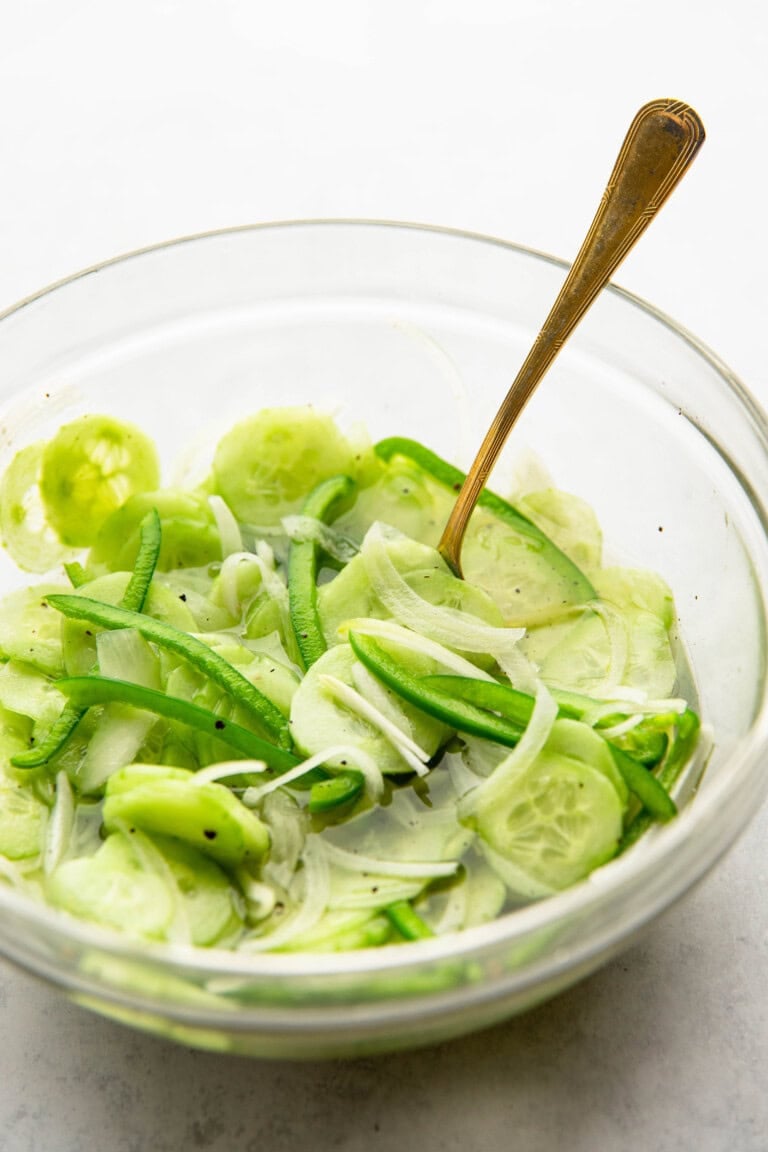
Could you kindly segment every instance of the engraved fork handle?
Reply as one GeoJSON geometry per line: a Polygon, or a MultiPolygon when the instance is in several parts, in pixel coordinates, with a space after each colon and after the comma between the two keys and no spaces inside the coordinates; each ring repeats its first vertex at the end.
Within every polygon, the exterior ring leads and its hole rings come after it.
{"type": "Polygon", "coordinates": [[[642,107],[631,124],[591,226],[559,294],[543,326],[488,431],[457,498],[442,535],[438,550],[452,569],[461,576],[460,557],[463,538],[470,515],[517,417],[576,325],[682,177],[705,139],[704,127],[696,112],[682,101],[656,100],[642,107]]]}

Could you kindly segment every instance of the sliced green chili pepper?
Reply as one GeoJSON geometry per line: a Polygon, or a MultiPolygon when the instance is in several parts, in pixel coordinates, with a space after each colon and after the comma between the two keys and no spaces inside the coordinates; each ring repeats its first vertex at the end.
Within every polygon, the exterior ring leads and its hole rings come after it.
{"type": "MultiPolygon", "coordinates": [[[[139,612],[143,609],[159,557],[161,542],[161,522],[156,509],[152,509],[143,519],[140,526],[140,545],[133,572],[120,602],[120,607],[139,612]]],[[[11,762],[16,767],[29,769],[45,765],[62,749],[85,713],[86,709],[77,707],[70,702],[66,705],[41,742],[35,747],[13,757],[11,762]]],[[[87,572],[78,562],[65,566],[69,577],[75,588],[89,580],[87,572]]]]}
{"type": "Polygon", "coordinates": [[[145,602],[159,558],[161,545],[161,521],[156,508],[152,508],[142,520],[140,526],[140,544],[131,577],[120,602],[120,607],[137,612],[143,612],[145,602]]]}
{"type": "Polygon", "coordinates": [[[349,641],[357,657],[364,665],[397,694],[422,710],[446,723],[457,730],[485,737],[512,748],[518,743],[525,727],[477,707],[466,701],[454,699],[428,686],[428,678],[417,678],[405,671],[399,663],[386,653],[380,645],[370,637],[350,632],[349,641]]]}
{"type": "Polygon", "coordinates": [[[251,759],[263,760],[270,767],[278,771],[286,771],[300,762],[294,755],[265,741],[244,727],[183,699],[169,696],[162,692],[129,682],[94,675],[90,676],[64,678],[56,682],[57,689],[67,696],[74,706],[85,709],[94,705],[119,702],[160,715],[167,719],[185,724],[218,739],[251,759]]]}
{"type": "Polygon", "coordinates": [[[64,564],[64,568],[68,578],[73,587],[77,588],[90,581],[91,578],[88,572],[80,562],[76,561],[64,564]]]}
{"type": "Polygon", "coordinates": [[[430,938],[434,936],[434,932],[415,911],[408,900],[400,900],[389,905],[383,911],[391,923],[404,939],[408,941],[430,938]]]}
{"type": "Polygon", "coordinates": [[[364,785],[364,778],[361,773],[354,771],[343,771],[327,779],[312,785],[308,804],[309,811],[314,814],[323,813],[356,800],[362,792],[364,785]]]}
{"type": "MultiPolygon", "coordinates": [[[[681,715],[677,723],[677,733],[658,774],[658,782],[666,789],[671,789],[674,785],[683,769],[688,763],[699,734],[700,720],[696,713],[688,708],[681,715]]],[[[631,820],[624,833],[618,850],[622,851],[631,845],[650,827],[652,821],[647,811],[641,811],[631,820]]]]}
{"type": "MultiPolygon", "coordinates": [[[[290,618],[296,640],[305,668],[309,668],[327,649],[317,607],[317,571],[320,548],[318,540],[293,541],[290,547],[288,565],[288,583],[290,618]]],[[[313,490],[302,508],[302,515],[325,523],[338,502],[351,494],[355,486],[354,481],[347,476],[342,475],[326,480],[313,490]]]]}
{"type": "Polygon", "coordinates": [[[275,736],[282,748],[290,747],[291,743],[287,722],[278,708],[234,667],[197,638],[166,623],[144,614],[75,595],[56,594],[46,597],[48,603],[68,618],[85,620],[108,629],[133,628],[147,639],[180,656],[205,674],[229,693],[232,699],[275,736]]]}

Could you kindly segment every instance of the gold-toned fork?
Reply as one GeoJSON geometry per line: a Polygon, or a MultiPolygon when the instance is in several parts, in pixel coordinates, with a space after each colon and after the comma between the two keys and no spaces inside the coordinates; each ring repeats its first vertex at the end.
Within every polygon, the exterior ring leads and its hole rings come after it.
{"type": "Polygon", "coordinates": [[[561,290],[528,355],[492,423],[463,484],[442,535],[438,550],[455,573],[461,576],[460,555],[465,530],[477,500],[519,414],[574,328],[685,173],[705,138],[704,126],[696,112],[685,103],[674,100],[655,100],[642,107],[631,124],[591,226],[561,290]]]}

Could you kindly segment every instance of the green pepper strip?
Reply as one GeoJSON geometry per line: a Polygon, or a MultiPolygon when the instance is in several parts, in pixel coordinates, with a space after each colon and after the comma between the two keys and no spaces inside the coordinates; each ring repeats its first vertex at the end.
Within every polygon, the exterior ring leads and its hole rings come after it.
{"type": "Polygon", "coordinates": [[[364,665],[397,694],[422,710],[435,717],[457,730],[485,737],[506,746],[513,747],[518,743],[523,733],[525,725],[518,725],[508,719],[494,715],[466,701],[453,699],[444,693],[431,688],[425,679],[414,677],[407,672],[370,637],[350,632],[349,641],[357,657],[364,665]]]}
{"type": "Polygon", "coordinates": [[[408,900],[399,900],[384,908],[384,913],[395,928],[405,940],[412,941],[434,937],[434,933],[430,928],[415,911],[408,900]]]}
{"type": "Polygon", "coordinates": [[[161,546],[161,521],[156,508],[152,508],[142,520],[140,526],[140,544],[131,578],[120,601],[120,608],[142,613],[159,558],[161,546]]]}
{"type": "MultiPolygon", "coordinates": [[[[700,723],[699,717],[691,709],[687,709],[677,721],[677,734],[662,764],[658,778],[659,783],[667,789],[671,789],[690,758],[698,738],[700,723]]],[[[642,810],[630,822],[620,843],[620,851],[624,850],[636,841],[649,827],[651,823],[648,812],[642,810]]]]}
{"type": "Polygon", "coordinates": [[[283,772],[300,762],[294,755],[265,741],[247,729],[210,711],[183,699],[169,696],[162,692],[129,682],[93,675],[60,679],[56,684],[57,689],[67,696],[74,706],[85,709],[98,704],[119,702],[148,711],[195,728],[221,741],[251,759],[264,760],[270,768],[283,772]]]}
{"type": "MultiPolygon", "coordinates": [[[[310,667],[327,649],[321,623],[317,609],[317,570],[320,547],[316,539],[291,543],[288,562],[288,584],[290,619],[305,669],[310,667]]],[[[341,475],[324,481],[311,492],[302,509],[302,515],[326,522],[335,506],[341,499],[350,495],[355,486],[354,481],[347,476],[341,475]]]]}
{"type": "MultiPolygon", "coordinates": [[[[157,510],[153,508],[142,520],[140,526],[140,544],[133,572],[120,602],[122,608],[140,612],[143,608],[159,558],[161,543],[161,522],[157,510]]],[[[64,708],[39,745],[12,758],[13,766],[23,768],[33,768],[45,765],[59,752],[71,735],[87,709],[78,708],[70,702],[64,708]]],[[[79,587],[89,579],[85,569],[79,564],[74,563],[66,566],[67,573],[74,586],[79,587]]]]}
{"type": "MultiPolygon", "coordinates": [[[[476,502],[502,521],[509,524],[522,536],[530,540],[541,553],[547,555],[553,567],[572,580],[574,602],[585,602],[596,598],[597,594],[587,577],[554,542],[531,521],[506,501],[487,489],[483,489],[476,502]]],[[[464,473],[418,442],[407,438],[392,437],[383,440],[375,445],[375,453],[386,462],[399,455],[409,459],[444,486],[457,492],[466,478],[464,473]]]]}
{"type": "Polygon", "coordinates": [[[166,623],[141,613],[99,602],[82,596],[54,594],[46,597],[47,602],[68,618],[85,620],[108,629],[133,628],[147,639],[182,657],[226,690],[237,703],[276,737],[282,748],[290,747],[291,743],[287,722],[277,707],[257,689],[232,665],[195,637],[166,623]]]}
{"type": "Polygon", "coordinates": [[[73,587],[77,588],[90,581],[91,576],[81,563],[75,561],[63,564],[65,571],[73,587]]]}
{"type": "Polygon", "coordinates": [[[316,814],[323,813],[346,804],[358,798],[364,788],[364,778],[361,773],[354,771],[342,771],[328,779],[313,784],[310,791],[308,806],[310,813],[316,814]]]}
{"type": "MultiPolygon", "coordinates": [[[[534,698],[507,685],[460,676],[440,675],[425,677],[429,686],[450,696],[458,696],[481,708],[497,711],[510,720],[525,727],[533,710],[534,698]]],[[[667,821],[677,814],[676,805],[659,779],[625,752],[606,738],[605,742],[628,788],[641,802],[649,814],[658,820],[667,821]]],[[[574,696],[568,696],[563,704],[555,691],[559,715],[580,720],[584,712],[574,705],[574,696]]]]}

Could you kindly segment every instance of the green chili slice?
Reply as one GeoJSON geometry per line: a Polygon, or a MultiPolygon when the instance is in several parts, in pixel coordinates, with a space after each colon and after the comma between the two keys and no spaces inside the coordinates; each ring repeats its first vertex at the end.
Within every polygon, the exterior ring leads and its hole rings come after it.
{"type": "Polygon", "coordinates": [[[364,786],[364,778],[361,773],[354,771],[343,771],[327,779],[313,784],[310,791],[308,806],[310,813],[319,814],[340,807],[357,799],[360,795],[364,786]]]}
{"type": "Polygon", "coordinates": [[[435,935],[432,930],[416,912],[408,900],[399,900],[389,905],[383,910],[392,925],[406,941],[413,941],[421,939],[431,938],[435,935]]]}
{"type": "Polygon", "coordinates": [[[80,596],[54,593],[46,598],[50,604],[68,618],[85,620],[108,629],[133,628],[147,639],[180,656],[226,690],[230,695],[253,719],[273,734],[282,748],[290,747],[291,742],[287,722],[277,707],[257,689],[233,666],[194,636],[147,615],[80,596]]]}
{"type": "Polygon", "coordinates": [[[350,631],[349,641],[359,660],[375,675],[398,695],[422,710],[460,731],[478,735],[495,741],[506,746],[513,747],[518,743],[525,727],[477,707],[467,701],[454,699],[430,687],[427,678],[418,678],[411,675],[372,638],[350,631]]]}
{"type": "MultiPolygon", "coordinates": [[[[310,667],[327,649],[317,607],[317,576],[318,560],[321,549],[317,540],[292,541],[290,548],[288,563],[288,584],[290,619],[305,669],[310,667]]],[[[341,475],[324,481],[312,491],[302,508],[302,515],[319,521],[326,522],[337,503],[351,494],[355,486],[354,481],[347,476],[341,475]]]]}
{"type": "MultiPolygon", "coordinates": [[[[438,675],[424,678],[433,688],[468,701],[478,707],[496,712],[515,723],[526,726],[534,707],[533,697],[509,686],[473,678],[449,675],[438,675]]],[[[627,786],[652,817],[664,821],[671,819],[678,811],[662,782],[646,767],[610,741],[604,740],[627,786]]],[[[558,693],[553,692],[560,716],[579,720],[591,701],[584,696],[584,708],[576,707],[574,696],[568,696],[562,702],[558,693]]],[[[602,735],[596,727],[596,735],[602,735]]]]}
{"type": "Polygon", "coordinates": [[[242,726],[180,698],[168,696],[162,692],[129,682],[93,675],[88,676],[64,678],[56,682],[56,688],[69,698],[71,705],[84,709],[99,704],[119,702],[154,713],[167,719],[185,724],[219,740],[251,759],[263,760],[270,767],[278,771],[284,771],[297,765],[300,761],[289,752],[269,743],[242,726]]]}
{"type": "MultiPolygon", "coordinates": [[[[161,543],[161,523],[157,510],[153,508],[143,519],[140,526],[140,544],[132,575],[120,602],[120,607],[138,612],[142,611],[158,561],[161,543]]],[[[85,713],[86,709],[77,707],[70,702],[66,705],[41,742],[35,747],[13,757],[11,761],[15,767],[31,769],[45,765],[62,749],[85,713]]],[[[78,562],[66,566],[67,573],[74,587],[78,587],[89,580],[87,572],[78,562]]]]}

